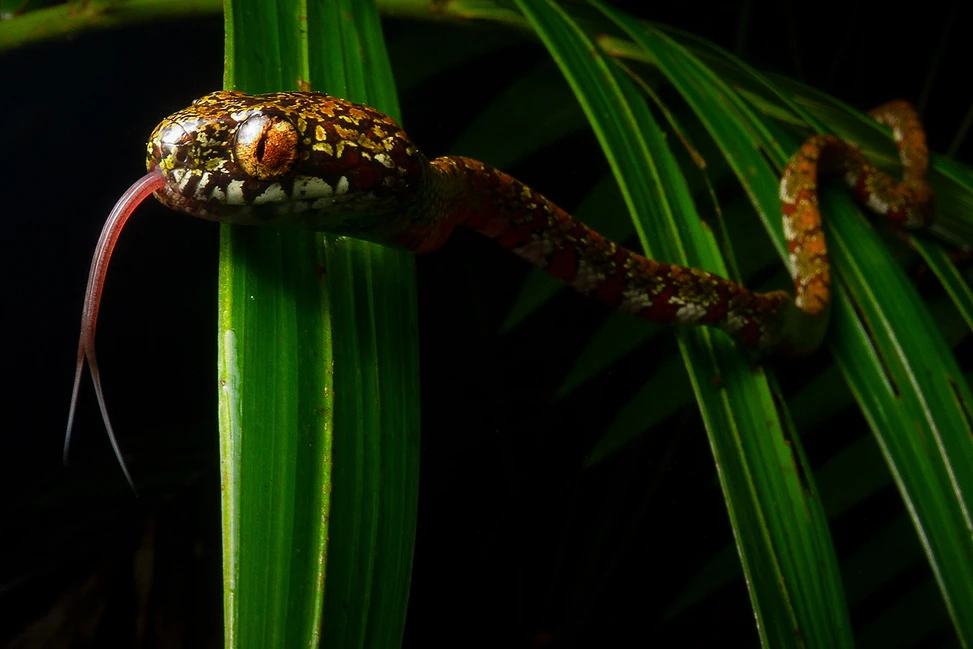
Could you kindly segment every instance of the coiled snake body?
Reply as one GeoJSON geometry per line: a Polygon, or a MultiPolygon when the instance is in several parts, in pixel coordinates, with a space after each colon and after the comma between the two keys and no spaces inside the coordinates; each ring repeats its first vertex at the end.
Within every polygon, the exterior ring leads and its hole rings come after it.
{"type": "Polygon", "coordinates": [[[718,326],[736,337],[744,346],[798,353],[817,348],[826,328],[830,275],[817,198],[818,172],[839,176],[862,203],[900,227],[923,228],[931,218],[932,192],[925,180],[928,152],[916,112],[905,102],[890,102],[870,112],[874,119],[891,127],[903,162],[903,181],[897,182],[868,163],[856,148],[832,136],[816,135],[807,140],[785,169],[779,190],[796,297],[781,291],[759,294],[709,272],[650,260],[604,238],[516,179],[481,162],[456,155],[427,160],[394,120],[370,107],[314,92],[284,92],[253,96],[238,92],[214,91],[158,124],[147,146],[147,173],[122,196],[106,223],[93,260],[86,297],[65,451],[66,458],[84,360],[91,370],[103,418],[121,463],[102,394],[93,345],[98,306],[110,253],[128,215],[150,192],[169,207],[197,217],[235,224],[293,225],[364,239],[421,253],[438,249],[458,224],[477,230],[591,298],[651,321],[718,326]]]}

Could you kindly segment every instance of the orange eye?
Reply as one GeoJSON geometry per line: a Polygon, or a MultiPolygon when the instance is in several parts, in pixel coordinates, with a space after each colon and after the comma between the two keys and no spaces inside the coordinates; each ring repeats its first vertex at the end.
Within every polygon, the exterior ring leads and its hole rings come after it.
{"type": "Polygon", "coordinates": [[[298,157],[299,136],[295,126],[283,118],[254,114],[248,118],[237,130],[234,146],[234,154],[235,160],[242,170],[250,176],[259,180],[272,180],[287,174],[292,168],[298,157]]]}

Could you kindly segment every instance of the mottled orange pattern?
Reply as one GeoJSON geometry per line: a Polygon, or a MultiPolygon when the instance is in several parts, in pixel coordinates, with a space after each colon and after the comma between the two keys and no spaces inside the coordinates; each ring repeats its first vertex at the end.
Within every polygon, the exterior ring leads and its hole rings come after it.
{"type": "Polygon", "coordinates": [[[804,143],[785,169],[780,188],[784,228],[795,285],[795,304],[811,317],[825,314],[830,300],[830,269],[822,227],[818,198],[819,173],[834,175],[841,179],[861,203],[876,213],[884,216],[895,226],[910,228],[924,228],[931,219],[933,193],[925,178],[928,168],[928,152],[923,131],[917,114],[912,106],[903,101],[893,101],[874,109],[870,114],[876,121],[891,126],[903,166],[903,180],[899,183],[873,166],[857,148],[830,135],[814,135],[804,143]]]}
{"type": "Polygon", "coordinates": [[[905,102],[892,102],[875,109],[870,115],[893,130],[904,167],[903,182],[896,182],[869,163],[854,146],[828,135],[814,135],[804,143],[784,171],[779,191],[796,295],[794,299],[782,291],[760,294],[705,271],[653,261],[608,240],[517,179],[474,159],[452,156],[428,160],[393,120],[372,108],[319,93],[293,92],[251,96],[235,92],[216,92],[161,122],[149,141],[147,168],[162,170],[167,185],[155,195],[169,206],[196,216],[237,224],[290,224],[357,237],[425,253],[441,247],[457,224],[472,228],[593,299],[648,320],[686,325],[703,324],[720,327],[748,346],[805,352],[819,345],[825,327],[829,300],[830,272],[817,197],[820,173],[840,176],[861,202],[899,227],[924,227],[931,217],[932,192],[925,180],[929,157],[917,113],[905,102]]]}

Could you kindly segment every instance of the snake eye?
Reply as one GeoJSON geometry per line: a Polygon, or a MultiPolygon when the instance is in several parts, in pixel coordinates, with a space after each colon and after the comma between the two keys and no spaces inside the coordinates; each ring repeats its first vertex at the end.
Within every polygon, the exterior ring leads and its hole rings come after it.
{"type": "Polygon", "coordinates": [[[245,173],[259,180],[271,180],[287,174],[292,168],[298,156],[299,135],[294,125],[285,119],[278,117],[273,117],[257,113],[250,116],[237,130],[233,151],[236,162],[245,173]]]}

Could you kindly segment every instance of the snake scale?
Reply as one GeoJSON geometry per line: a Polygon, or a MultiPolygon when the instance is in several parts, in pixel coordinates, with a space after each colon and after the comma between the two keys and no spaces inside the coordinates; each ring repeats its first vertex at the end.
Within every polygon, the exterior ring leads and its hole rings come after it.
{"type": "Polygon", "coordinates": [[[886,103],[869,114],[892,129],[904,170],[901,182],[877,170],[854,146],[830,135],[814,135],[803,144],[782,173],[780,196],[795,297],[783,291],[757,293],[709,272],[651,260],[608,240],[514,177],[476,160],[452,155],[428,160],[393,119],[370,107],[316,92],[282,92],[258,95],[218,90],[160,122],[147,142],[147,173],[120,198],[105,225],[92,262],[83,314],[72,400],[64,451],[66,460],[84,361],[88,361],[105,426],[127,479],[131,482],[109,422],[94,350],[95,330],[100,298],[113,245],[132,210],[151,193],[169,207],[200,218],[241,225],[292,225],[371,241],[420,253],[437,250],[458,225],[476,230],[594,300],[647,320],[685,325],[703,324],[722,328],[747,347],[801,354],[819,346],[826,328],[830,289],[830,273],[817,196],[819,174],[840,177],[860,202],[898,227],[921,228],[931,221],[932,191],[925,179],[929,161],[924,133],[914,108],[902,101],[886,103]]]}

